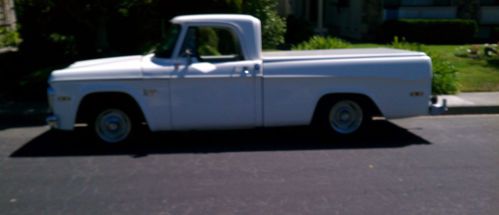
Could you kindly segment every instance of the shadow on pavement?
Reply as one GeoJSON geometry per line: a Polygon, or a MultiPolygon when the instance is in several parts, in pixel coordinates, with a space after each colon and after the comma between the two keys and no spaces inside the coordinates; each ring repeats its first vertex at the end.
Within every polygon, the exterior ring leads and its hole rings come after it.
{"type": "Polygon", "coordinates": [[[374,121],[371,129],[358,137],[346,139],[334,138],[326,138],[317,134],[308,127],[297,127],[275,128],[227,131],[195,131],[155,133],[147,135],[142,141],[131,144],[110,146],[95,144],[74,132],[49,131],[33,139],[11,154],[11,157],[40,157],[63,156],[125,155],[140,157],[153,154],[188,153],[212,153],[235,152],[270,151],[305,150],[363,149],[368,148],[393,148],[419,144],[430,144],[429,142],[411,133],[405,129],[397,126],[387,121],[374,121]]]}

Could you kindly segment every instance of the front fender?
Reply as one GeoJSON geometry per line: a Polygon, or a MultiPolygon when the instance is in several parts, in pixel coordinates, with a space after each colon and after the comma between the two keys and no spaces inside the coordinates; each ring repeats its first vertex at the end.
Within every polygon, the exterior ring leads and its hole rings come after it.
{"type": "MultiPolygon", "coordinates": [[[[135,100],[140,109],[144,112],[145,105],[142,86],[135,81],[110,82],[108,81],[98,81],[90,83],[86,82],[76,82],[73,81],[69,82],[60,82],[51,84],[53,89],[52,108],[54,115],[58,118],[59,122],[58,128],[64,130],[73,130],[76,122],[77,116],[82,100],[88,95],[96,93],[120,93],[127,94],[135,100]]],[[[148,120],[146,116],[146,121],[148,120]]]]}

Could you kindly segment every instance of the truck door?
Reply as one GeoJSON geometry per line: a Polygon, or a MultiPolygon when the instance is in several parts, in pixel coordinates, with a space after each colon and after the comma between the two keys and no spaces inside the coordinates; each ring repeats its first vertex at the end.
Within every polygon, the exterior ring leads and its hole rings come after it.
{"type": "Polygon", "coordinates": [[[255,127],[259,122],[257,115],[257,94],[260,90],[257,77],[261,69],[261,61],[245,60],[237,35],[231,28],[223,27],[199,27],[188,27],[180,52],[180,58],[184,66],[172,74],[171,85],[172,125],[174,129],[198,129],[244,127],[255,127]]]}

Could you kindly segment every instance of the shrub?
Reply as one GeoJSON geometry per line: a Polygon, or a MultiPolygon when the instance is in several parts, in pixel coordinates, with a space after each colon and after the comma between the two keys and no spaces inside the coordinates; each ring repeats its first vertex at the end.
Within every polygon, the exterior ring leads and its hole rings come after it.
{"type": "Polygon", "coordinates": [[[17,46],[20,44],[21,40],[19,35],[17,31],[16,30],[12,30],[8,28],[2,27],[0,27],[0,47],[17,46]]]}
{"type": "Polygon", "coordinates": [[[309,39],[309,40],[296,45],[292,45],[292,49],[297,50],[304,50],[323,49],[330,49],[347,48],[351,46],[350,43],[347,42],[341,39],[333,37],[314,36],[309,39]]]}
{"type": "Polygon", "coordinates": [[[391,47],[399,49],[402,49],[416,51],[423,51],[423,47],[421,44],[417,43],[411,43],[406,41],[405,38],[400,39],[398,38],[400,37],[397,36],[393,37],[393,40],[391,44],[391,47]]]}
{"type": "Polygon", "coordinates": [[[433,56],[429,55],[432,59],[433,78],[432,81],[432,94],[454,94],[458,92],[458,83],[456,74],[457,72],[456,68],[448,61],[442,59],[441,57],[433,55],[433,56]]]}
{"type": "Polygon", "coordinates": [[[402,39],[400,41],[398,37],[394,37],[391,47],[401,49],[426,52],[427,55],[431,57],[432,61],[432,69],[433,73],[432,84],[432,94],[455,94],[458,90],[457,71],[455,67],[449,61],[445,60],[440,56],[427,50],[423,45],[416,43],[410,43],[402,39]]]}
{"type": "Polygon", "coordinates": [[[409,41],[414,42],[436,44],[451,44],[468,43],[472,41],[477,30],[478,29],[476,21],[472,20],[458,19],[402,19],[400,20],[391,20],[384,23],[382,27],[381,36],[385,41],[397,36],[403,37],[409,41]]]}
{"type": "Polygon", "coordinates": [[[277,13],[276,9],[277,5],[277,1],[271,0],[246,0],[243,4],[243,12],[254,16],[260,19],[262,26],[262,45],[263,49],[273,49],[284,42],[284,35],[286,31],[286,23],[284,18],[280,17],[277,13]]]}

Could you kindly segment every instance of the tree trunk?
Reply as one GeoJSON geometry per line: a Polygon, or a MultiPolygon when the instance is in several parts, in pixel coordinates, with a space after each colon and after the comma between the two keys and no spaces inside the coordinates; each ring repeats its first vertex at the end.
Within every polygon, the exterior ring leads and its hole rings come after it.
{"type": "Polygon", "coordinates": [[[104,55],[110,52],[110,48],[108,36],[108,17],[105,9],[104,8],[100,8],[99,10],[99,14],[96,21],[95,32],[95,49],[98,54],[104,55]]]}

